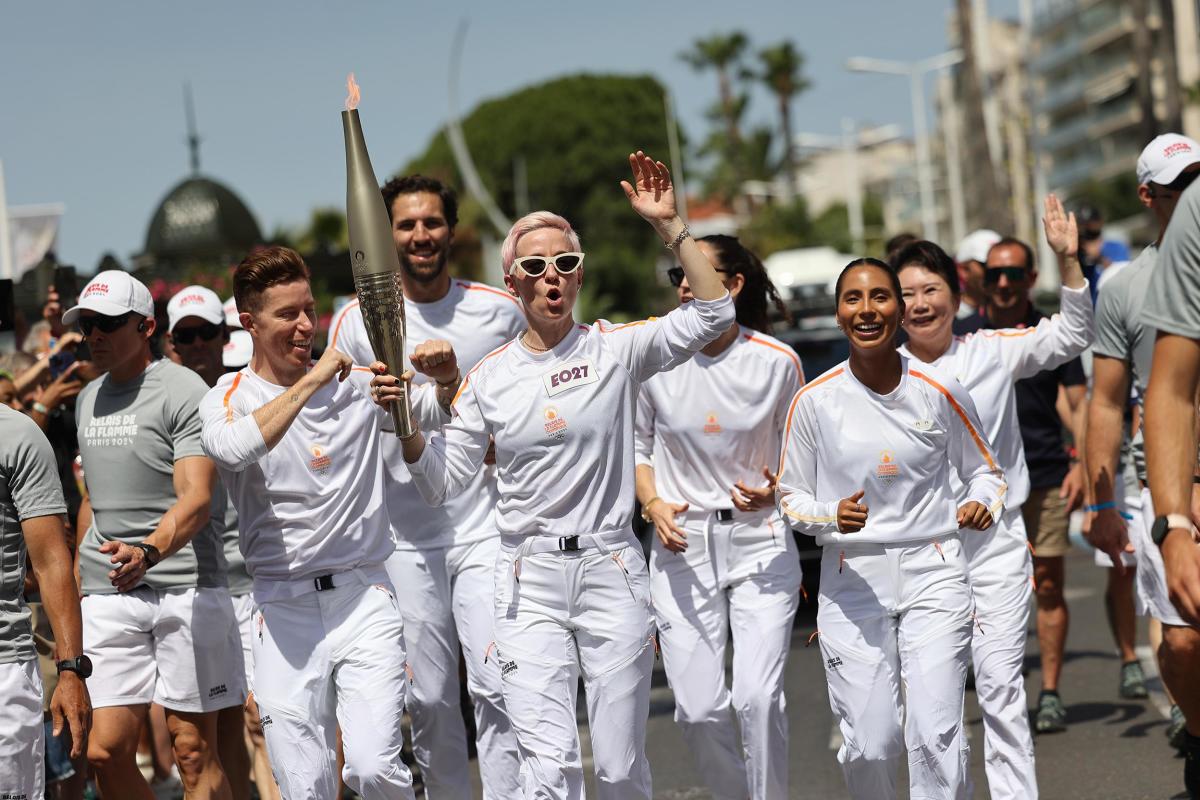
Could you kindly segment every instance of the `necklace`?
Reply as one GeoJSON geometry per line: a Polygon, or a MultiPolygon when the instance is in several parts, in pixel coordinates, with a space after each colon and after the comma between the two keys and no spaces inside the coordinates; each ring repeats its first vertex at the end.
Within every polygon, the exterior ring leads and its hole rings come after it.
{"type": "Polygon", "coordinates": [[[540,353],[547,352],[553,348],[545,347],[541,347],[531,344],[528,338],[528,330],[522,336],[521,340],[523,345],[532,351],[540,353]]]}

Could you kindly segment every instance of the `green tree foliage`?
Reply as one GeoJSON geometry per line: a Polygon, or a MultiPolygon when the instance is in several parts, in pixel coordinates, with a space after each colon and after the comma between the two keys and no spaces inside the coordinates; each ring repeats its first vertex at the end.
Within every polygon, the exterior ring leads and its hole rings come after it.
{"type": "Polygon", "coordinates": [[[810,84],[803,74],[804,57],[789,40],[779,44],[759,51],[760,70],[751,73],[752,77],[762,83],[774,97],[779,115],[782,152],[781,162],[785,175],[794,180],[797,165],[794,156],[794,140],[791,117],[791,100],[809,88],[810,84]]]}
{"type": "MultiPolygon", "coordinates": [[[[763,257],[780,250],[827,245],[843,253],[853,253],[847,205],[839,203],[830,206],[814,217],[810,213],[803,198],[799,197],[788,203],[774,204],[755,210],[749,223],[741,230],[741,237],[747,246],[763,257]]],[[[867,254],[882,252],[883,220],[882,205],[876,197],[869,196],[864,200],[863,213],[866,236],[867,254]]]]}
{"type": "Polygon", "coordinates": [[[1106,220],[1115,221],[1139,215],[1145,211],[1137,194],[1138,183],[1134,172],[1126,172],[1103,180],[1089,179],[1073,189],[1071,197],[1073,207],[1077,207],[1086,203],[1096,207],[1103,215],[1106,220]]]}
{"type": "MultiPolygon", "coordinates": [[[[631,210],[618,182],[629,177],[628,153],[639,148],[666,162],[667,150],[663,87],[651,76],[580,75],[554,79],[481,104],[461,122],[476,167],[499,206],[511,215],[515,206],[513,165],[518,156],[524,160],[532,208],[551,210],[566,217],[580,234],[587,255],[583,294],[577,316],[581,318],[603,315],[616,319],[644,315],[660,307],[653,266],[663,250],[650,226],[631,210]]],[[[463,185],[444,132],[437,134],[424,153],[403,167],[401,173],[420,172],[446,181],[461,189],[463,185]]],[[[464,194],[456,239],[472,238],[489,225],[477,204],[464,194]]],[[[478,250],[473,253],[456,251],[457,268],[472,260],[478,270],[478,250]]],[[[490,233],[501,238],[507,231],[490,233]]]]}
{"type": "Polygon", "coordinates": [[[738,30],[728,34],[717,34],[696,40],[689,49],[680,54],[680,58],[698,71],[714,70],[718,79],[718,101],[706,114],[714,126],[700,151],[700,155],[711,159],[714,165],[705,182],[705,192],[730,200],[737,196],[743,181],[749,177],[740,125],[748,102],[748,95],[734,83],[745,76],[742,59],[749,44],[747,36],[738,30]]]}

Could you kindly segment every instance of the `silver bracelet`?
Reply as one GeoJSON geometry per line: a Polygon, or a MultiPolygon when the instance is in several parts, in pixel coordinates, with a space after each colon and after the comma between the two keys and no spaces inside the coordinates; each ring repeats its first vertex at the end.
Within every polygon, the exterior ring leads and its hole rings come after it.
{"type": "Polygon", "coordinates": [[[673,241],[665,245],[667,250],[674,252],[682,243],[685,239],[691,236],[690,230],[686,223],[683,228],[673,241]]]}

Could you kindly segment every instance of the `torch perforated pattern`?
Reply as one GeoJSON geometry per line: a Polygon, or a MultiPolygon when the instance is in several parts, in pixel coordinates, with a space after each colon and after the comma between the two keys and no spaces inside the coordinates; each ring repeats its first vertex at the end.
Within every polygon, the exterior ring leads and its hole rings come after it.
{"type": "MultiPolygon", "coordinates": [[[[405,341],[405,325],[404,302],[399,272],[386,271],[381,273],[355,275],[355,285],[365,328],[372,349],[377,359],[387,364],[389,373],[398,376],[404,371],[405,341]]],[[[406,436],[411,433],[409,396],[405,394],[403,402],[392,406],[392,415],[399,435],[406,436]]]]}

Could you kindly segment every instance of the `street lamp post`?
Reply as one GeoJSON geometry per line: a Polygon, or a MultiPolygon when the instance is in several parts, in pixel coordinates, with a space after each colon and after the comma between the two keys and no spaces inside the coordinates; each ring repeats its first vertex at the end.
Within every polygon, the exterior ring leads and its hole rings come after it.
{"type": "Polygon", "coordinates": [[[841,150],[845,159],[846,199],[849,229],[856,254],[865,254],[865,223],[864,219],[862,183],[859,172],[858,152],[861,148],[883,143],[899,137],[900,131],[894,124],[860,131],[853,119],[845,118],[841,122],[842,132],[840,136],[803,132],[796,134],[792,140],[797,148],[828,150],[841,150]]]}
{"type": "Polygon", "coordinates": [[[937,240],[937,222],[933,194],[933,182],[924,98],[924,78],[926,73],[938,71],[960,62],[963,57],[962,51],[956,49],[930,58],[914,62],[903,62],[864,57],[855,57],[848,60],[845,67],[852,71],[909,76],[914,131],[918,161],[918,178],[923,234],[928,240],[937,240]]]}

